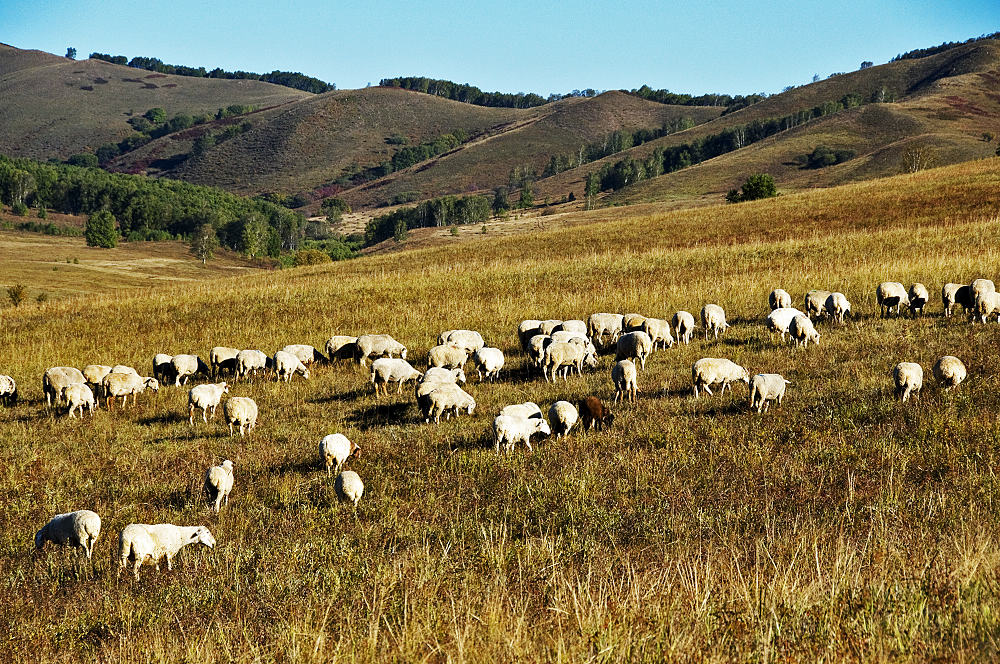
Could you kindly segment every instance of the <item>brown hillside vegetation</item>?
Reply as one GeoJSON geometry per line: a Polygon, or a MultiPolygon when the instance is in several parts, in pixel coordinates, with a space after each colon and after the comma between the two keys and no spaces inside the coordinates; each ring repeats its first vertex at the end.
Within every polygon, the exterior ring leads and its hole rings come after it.
{"type": "Polygon", "coordinates": [[[0,312],[0,369],[22,383],[22,404],[0,408],[0,488],[5,510],[0,539],[4,659],[43,661],[540,661],[985,660],[997,656],[1000,516],[997,325],[942,318],[936,295],[926,317],[880,319],[873,294],[880,280],[922,281],[935,293],[944,282],[1000,277],[998,158],[758,202],[630,217],[621,209],[589,213],[590,225],[379,256],[324,266],[34,305],[0,312]],[[376,403],[367,372],[346,364],[318,367],[309,381],[237,383],[230,394],[254,397],[262,414],[252,436],[230,438],[219,421],[190,428],[186,420],[187,388],[165,387],[133,408],[79,421],[47,414],[38,384],[46,366],[126,362],[146,372],[154,352],[199,352],[221,344],[272,351],[294,341],[320,345],[333,333],[389,332],[406,345],[419,368],[439,332],[458,327],[477,329],[509,358],[499,383],[467,385],[479,407],[438,426],[421,423],[409,387],[376,403]],[[522,318],[583,317],[595,311],[635,311],[668,319],[678,308],[696,312],[708,301],[724,305],[734,326],[719,339],[655,352],[640,374],[638,402],[615,406],[611,429],[538,442],[533,453],[494,454],[488,431],[500,406],[531,400],[542,406],[594,393],[611,402],[610,356],[596,369],[551,385],[535,375],[517,348],[516,326],[522,318]],[[811,287],[843,291],[859,316],[840,326],[818,322],[823,341],[802,351],[783,345],[759,325],[772,287],[784,287],[798,302],[811,287]],[[207,524],[219,543],[214,550],[190,547],[176,557],[172,571],[145,569],[140,582],[116,574],[117,532],[129,522],[207,524]],[[728,357],[755,372],[779,372],[792,382],[783,404],[762,417],[747,411],[745,387],[695,400],[690,397],[690,366],[703,356],[728,357]],[[104,529],[92,562],[51,546],[33,553],[32,534],[54,514],[84,507],[100,513],[104,529]],[[321,436],[340,431],[364,450],[346,464],[366,482],[358,510],[339,504],[315,451],[321,436]],[[234,460],[236,483],[230,504],[216,517],[201,497],[204,469],[226,458],[234,460]],[[902,405],[892,398],[889,373],[897,361],[919,361],[926,374],[922,395],[902,405]],[[944,354],[958,355],[971,375],[956,392],[935,387],[929,368],[944,354]]]}

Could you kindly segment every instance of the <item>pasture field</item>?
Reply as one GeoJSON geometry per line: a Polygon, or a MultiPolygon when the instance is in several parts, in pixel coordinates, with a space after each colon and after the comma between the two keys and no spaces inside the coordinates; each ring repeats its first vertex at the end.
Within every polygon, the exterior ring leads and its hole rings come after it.
{"type": "Polygon", "coordinates": [[[0,370],[22,383],[23,404],[0,410],[0,581],[2,585],[0,658],[33,661],[759,661],[964,661],[995,659],[1000,635],[1000,424],[1000,327],[941,317],[941,284],[1000,276],[1000,160],[994,159],[740,205],[630,216],[625,209],[598,211],[556,230],[392,253],[316,267],[54,301],[0,311],[0,370]],[[410,348],[409,358],[419,368],[441,330],[471,327],[508,354],[508,369],[499,383],[479,385],[469,371],[477,412],[434,426],[420,422],[410,388],[376,403],[366,371],[349,364],[320,367],[308,381],[237,383],[230,393],[256,398],[262,415],[252,436],[231,438],[221,422],[188,428],[185,388],[166,386],[134,408],[76,421],[46,414],[39,379],[47,366],[128,363],[148,373],[154,352],[207,354],[214,344],[273,351],[291,342],[322,346],[329,335],[387,331],[410,348]],[[527,368],[514,333],[522,318],[582,318],[601,310],[669,317],[680,308],[696,313],[708,301],[724,305],[733,326],[721,339],[655,352],[640,377],[638,403],[616,406],[612,429],[540,442],[532,454],[495,455],[486,432],[500,406],[531,399],[541,406],[594,393],[611,401],[610,356],[585,375],[549,385],[527,368]],[[821,344],[801,351],[781,344],[760,325],[773,287],[788,289],[797,303],[811,287],[845,292],[860,317],[840,326],[820,323],[821,344]],[[215,550],[185,548],[171,572],[144,569],[140,583],[116,574],[117,532],[130,522],[208,525],[219,542],[215,550]],[[690,364],[703,356],[728,357],[755,372],[779,372],[792,381],[784,405],[762,417],[748,411],[744,385],[723,396],[690,398],[690,364]],[[105,527],[91,563],[66,550],[33,551],[32,536],[54,513],[87,508],[99,512],[105,527]],[[363,448],[348,464],[367,484],[358,510],[338,503],[316,453],[321,436],[340,431],[363,448]],[[880,320],[873,291],[881,280],[926,283],[934,296],[929,316],[880,320]],[[204,470],[228,457],[235,462],[236,484],[229,507],[216,517],[200,495],[204,470]],[[919,399],[902,405],[892,399],[890,370],[901,360],[921,362],[927,383],[919,399]],[[956,393],[937,389],[929,369],[942,354],[958,355],[971,375],[956,393]]]}

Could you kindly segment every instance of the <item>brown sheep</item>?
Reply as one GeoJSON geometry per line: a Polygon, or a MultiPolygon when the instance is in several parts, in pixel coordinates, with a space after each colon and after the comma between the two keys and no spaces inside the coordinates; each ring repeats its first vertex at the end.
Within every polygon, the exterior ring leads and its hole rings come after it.
{"type": "Polygon", "coordinates": [[[612,425],[614,419],[613,414],[609,412],[599,398],[593,396],[589,396],[579,401],[579,413],[584,431],[596,427],[601,430],[612,425]]]}

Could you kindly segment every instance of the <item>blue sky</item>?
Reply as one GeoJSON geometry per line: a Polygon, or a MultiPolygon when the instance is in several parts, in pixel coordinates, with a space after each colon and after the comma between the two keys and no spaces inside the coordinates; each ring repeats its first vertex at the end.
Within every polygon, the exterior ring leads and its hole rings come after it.
{"type": "Polygon", "coordinates": [[[77,48],[80,59],[92,52],[157,57],[167,63],[266,72],[274,69],[300,71],[349,89],[393,75],[422,75],[473,84],[487,91],[561,93],[576,89],[634,88],[644,84],[677,92],[771,93],[833,73],[855,70],[864,59],[882,64],[900,52],[1000,31],[1000,1],[986,0],[958,2],[914,0],[812,2],[808,0],[750,3],[731,0],[692,2],[629,1],[613,3],[572,0],[556,3],[510,0],[500,3],[446,0],[428,1],[311,2],[175,0],[164,4],[130,1],[4,0],[0,5],[0,41],[21,48],[34,48],[63,55],[68,45],[77,48]]]}

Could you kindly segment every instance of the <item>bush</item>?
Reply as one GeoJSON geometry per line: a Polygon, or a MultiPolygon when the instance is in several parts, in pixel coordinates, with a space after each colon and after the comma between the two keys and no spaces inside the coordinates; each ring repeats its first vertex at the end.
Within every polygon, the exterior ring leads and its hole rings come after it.
{"type": "Polygon", "coordinates": [[[337,197],[331,197],[323,200],[321,204],[321,211],[326,215],[329,222],[335,223],[340,221],[343,214],[352,212],[350,206],[344,199],[337,197]]]}
{"type": "Polygon", "coordinates": [[[756,200],[777,196],[776,186],[772,177],[767,174],[754,174],[747,178],[739,192],[735,189],[731,190],[727,193],[726,200],[731,203],[756,200]]]}
{"type": "Polygon", "coordinates": [[[84,167],[97,167],[99,163],[97,155],[86,153],[72,155],[66,163],[70,165],[84,167]]]}
{"type": "Polygon", "coordinates": [[[7,294],[13,306],[18,307],[25,299],[27,295],[27,290],[23,284],[18,283],[7,288],[7,294]]]}
{"type": "Polygon", "coordinates": [[[331,256],[317,249],[304,249],[295,253],[294,264],[298,266],[314,265],[331,262],[331,256]]]}
{"type": "Polygon", "coordinates": [[[26,216],[28,211],[28,207],[25,203],[21,201],[16,201],[12,206],[12,213],[17,216],[26,216]]]}
{"type": "Polygon", "coordinates": [[[88,246],[94,246],[106,248],[112,248],[116,247],[119,237],[119,233],[116,227],[116,220],[109,210],[101,210],[91,215],[87,220],[84,234],[88,246]]]}

